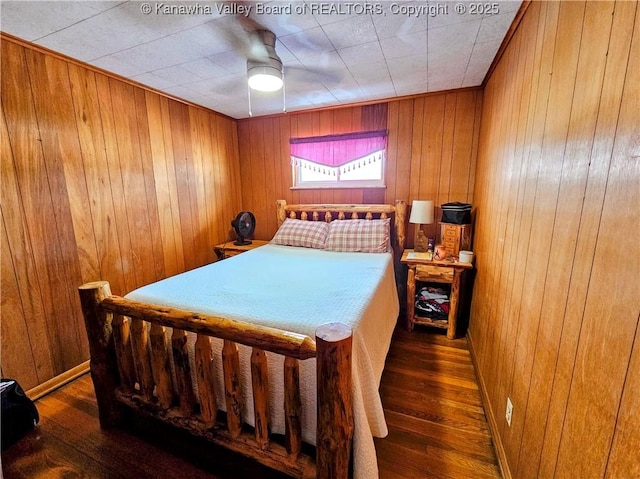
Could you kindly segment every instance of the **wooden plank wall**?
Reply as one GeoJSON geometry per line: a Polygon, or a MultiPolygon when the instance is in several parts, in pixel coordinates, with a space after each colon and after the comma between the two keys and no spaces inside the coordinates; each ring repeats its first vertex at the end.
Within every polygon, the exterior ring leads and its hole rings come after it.
{"type": "Polygon", "coordinates": [[[87,360],[89,353],[76,288],[85,281],[108,279],[115,294],[123,294],[138,286],[214,261],[213,245],[228,238],[231,220],[241,206],[236,122],[209,111],[184,104],[83,67],[77,63],[2,38],[2,116],[0,120],[2,188],[1,275],[2,377],[16,377],[27,390],[87,360]]]}
{"type": "MultiPolygon", "coordinates": [[[[473,197],[475,162],[482,104],[482,94],[479,89],[433,94],[363,106],[356,106],[243,120],[238,123],[243,208],[253,211],[257,219],[256,238],[269,240],[276,231],[277,225],[273,207],[277,199],[284,199],[291,203],[392,203],[396,200],[433,199],[437,205],[450,201],[470,202],[473,197]],[[333,189],[291,190],[292,180],[289,153],[289,138],[325,135],[387,128],[389,132],[385,177],[386,189],[333,189]]],[[[424,229],[430,235],[436,235],[436,224],[424,229]]],[[[413,242],[413,227],[408,231],[408,241],[413,242]]]]}
{"type": "Polygon", "coordinates": [[[543,477],[616,478],[640,477],[640,414],[640,334],[639,330],[640,224],[638,217],[640,173],[640,139],[637,119],[640,102],[640,10],[636,2],[533,2],[485,88],[475,188],[477,274],[474,291],[469,336],[498,452],[507,468],[506,476],[522,479],[543,477]],[[510,428],[504,418],[507,396],[515,407],[510,428]]]}

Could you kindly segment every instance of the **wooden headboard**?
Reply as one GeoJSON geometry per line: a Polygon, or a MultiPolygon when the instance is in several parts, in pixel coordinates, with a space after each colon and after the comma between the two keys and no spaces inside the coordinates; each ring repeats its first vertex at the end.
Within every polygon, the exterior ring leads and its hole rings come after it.
{"type": "Polygon", "coordinates": [[[406,236],[406,202],[402,200],[396,200],[395,205],[379,204],[298,204],[288,205],[286,200],[276,200],[278,227],[288,218],[306,220],[331,222],[332,220],[359,219],[373,219],[393,217],[391,236],[392,245],[396,258],[400,257],[404,248],[406,236]]]}

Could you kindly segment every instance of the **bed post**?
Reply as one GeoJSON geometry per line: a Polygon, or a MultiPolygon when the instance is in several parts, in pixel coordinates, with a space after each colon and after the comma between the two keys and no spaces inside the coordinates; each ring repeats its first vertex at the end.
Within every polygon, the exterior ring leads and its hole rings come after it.
{"type": "Polygon", "coordinates": [[[90,369],[98,405],[100,425],[104,428],[116,426],[121,420],[121,411],[116,401],[115,392],[119,382],[118,370],[112,328],[112,315],[100,307],[100,303],[111,295],[110,284],[106,281],[96,281],[79,286],[79,295],[87,333],[90,351],[90,369]]]}
{"type": "Polygon", "coordinates": [[[403,304],[405,294],[406,276],[404,273],[404,268],[400,261],[404,250],[406,238],[406,215],[407,205],[404,200],[395,200],[395,220],[394,224],[395,228],[395,237],[394,260],[395,280],[400,304],[403,304]]]}
{"type": "Polygon", "coordinates": [[[395,205],[396,209],[395,220],[395,226],[398,245],[400,256],[402,253],[405,245],[406,233],[406,212],[407,206],[405,200],[396,200],[395,205]]]}
{"type": "Polygon", "coordinates": [[[285,220],[286,218],[286,213],[285,208],[287,204],[286,200],[276,200],[277,214],[278,227],[280,227],[285,220]]]}
{"type": "Polygon", "coordinates": [[[349,326],[339,323],[329,323],[319,327],[316,331],[317,367],[317,427],[316,450],[317,479],[345,479],[349,477],[354,422],[352,404],[352,380],[351,371],[352,331],[349,326]]]}

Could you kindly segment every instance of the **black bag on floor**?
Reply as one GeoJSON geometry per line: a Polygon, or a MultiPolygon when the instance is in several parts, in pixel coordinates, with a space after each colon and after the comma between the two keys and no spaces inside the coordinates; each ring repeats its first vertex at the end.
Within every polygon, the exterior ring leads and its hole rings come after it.
{"type": "Polygon", "coordinates": [[[39,414],[35,405],[32,400],[28,398],[23,390],[15,380],[9,379],[0,379],[1,417],[1,449],[4,450],[16,442],[28,432],[33,429],[39,421],[39,414]]]}
{"type": "Polygon", "coordinates": [[[441,204],[442,214],[441,222],[453,224],[471,224],[471,213],[472,205],[470,204],[458,202],[454,202],[450,203],[441,204]]]}

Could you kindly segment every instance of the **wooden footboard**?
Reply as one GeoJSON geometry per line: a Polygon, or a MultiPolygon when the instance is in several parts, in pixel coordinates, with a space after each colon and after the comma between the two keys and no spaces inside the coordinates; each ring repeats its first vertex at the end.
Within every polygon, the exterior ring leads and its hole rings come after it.
{"type": "Polygon", "coordinates": [[[205,315],[128,300],[111,294],[108,281],[83,284],[79,291],[90,347],[92,380],[95,388],[101,427],[118,426],[122,420],[123,406],[186,430],[192,434],[252,458],[265,465],[295,477],[337,479],[349,477],[353,430],[351,360],[352,330],[347,326],[333,322],[317,329],[315,340],[307,336],[223,318],[205,315]],[[317,426],[315,458],[302,452],[301,407],[299,380],[299,361],[315,357],[317,365],[317,426]],[[269,432],[269,397],[266,351],[284,356],[285,425],[284,444],[276,442],[269,432]],[[239,360],[237,343],[251,347],[251,374],[255,416],[253,428],[248,427],[241,416],[241,398],[239,392],[239,360]],[[225,398],[215,398],[214,385],[216,381],[210,337],[224,339],[222,354],[225,398]],[[198,334],[195,346],[195,375],[199,395],[195,397],[191,369],[187,348],[187,331],[198,334]],[[218,410],[222,400],[226,404],[226,415],[218,410]],[[171,356],[173,360],[176,388],[172,379],[171,356]],[[167,338],[165,327],[173,328],[171,338],[167,338]]]}

